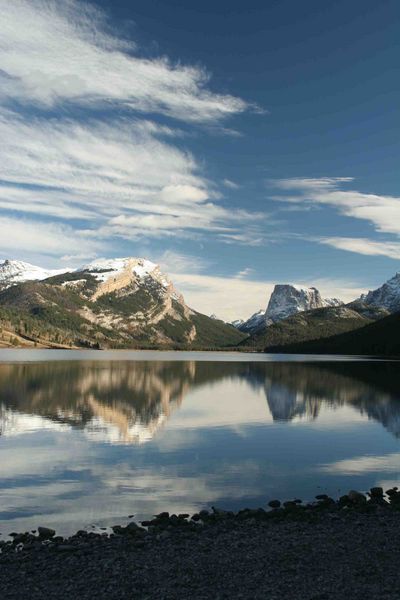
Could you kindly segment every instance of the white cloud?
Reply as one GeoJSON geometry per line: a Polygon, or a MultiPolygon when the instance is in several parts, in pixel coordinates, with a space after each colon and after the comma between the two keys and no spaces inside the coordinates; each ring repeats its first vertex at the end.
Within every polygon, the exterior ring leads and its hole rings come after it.
{"type": "Polygon", "coordinates": [[[195,273],[181,273],[171,272],[169,276],[183,294],[188,305],[205,314],[216,314],[227,321],[231,321],[238,318],[246,318],[261,308],[266,307],[269,296],[273,290],[274,284],[269,281],[255,281],[207,275],[195,273]]]}
{"type": "Polygon", "coordinates": [[[223,183],[227,188],[235,190],[240,188],[239,184],[238,184],[233,181],[228,179],[224,179],[223,182],[223,183]]]}
{"type": "Polygon", "coordinates": [[[185,121],[214,122],[224,117],[247,110],[248,106],[241,98],[213,93],[206,88],[210,77],[203,68],[171,63],[167,58],[142,58],[135,44],[119,38],[107,30],[106,16],[89,4],[72,0],[57,1],[51,0],[0,0],[1,21],[0,28],[1,97],[48,107],[64,102],[94,107],[116,104],[139,111],[163,113],[185,121]]]}
{"type": "Polygon", "coordinates": [[[337,188],[338,184],[350,182],[354,180],[352,177],[325,177],[323,178],[293,178],[269,180],[270,183],[283,190],[292,190],[296,191],[303,190],[306,194],[311,190],[315,190],[319,191],[335,189],[337,188]]]}
{"type": "Polygon", "coordinates": [[[115,120],[105,124],[96,120],[90,120],[84,125],[69,121],[38,119],[27,121],[12,113],[6,112],[0,115],[0,179],[8,182],[0,188],[0,208],[62,219],[84,219],[91,222],[87,232],[88,237],[103,239],[117,236],[130,240],[148,236],[187,236],[196,232],[203,235],[211,232],[223,241],[247,243],[258,239],[253,233],[255,225],[247,228],[261,216],[241,209],[232,210],[221,205],[218,193],[212,184],[201,175],[199,167],[192,155],[169,144],[170,132],[151,122],[115,120]]]}
{"type": "Polygon", "coordinates": [[[330,237],[319,239],[320,243],[331,246],[336,248],[369,256],[386,256],[400,261],[400,243],[392,242],[381,242],[363,238],[330,237]]]}
{"type": "Polygon", "coordinates": [[[353,178],[343,177],[336,178],[305,179],[281,179],[274,182],[275,186],[284,191],[291,191],[290,197],[284,194],[273,198],[276,200],[303,205],[323,205],[334,206],[342,215],[368,221],[380,232],[400,235],[400,197],[364,193],[356,190],[344,190],[340,189],[343,184],[352,182],[353,178]]]}
{"type": "Polygon", "coordinates": [[[235,277],[237,279],[243,279],[245,278],[253,272],[254,272],[254,269],[249,267],[247,267],[238,272],[235,277]]]}
{"type": "Polygon", "coordinates": [[[14,257],[16,253],[26,253],[25,256],[32,252],[50,256],[58,256],[65,253],[73,247],[79,247],[80,250],[89,254],[94,254],[100,247],[99,243],[93,240],[88,240],[82,231],[60,224],[48,223],[32,220],[24,220],[0,216],[0,230],[2,234],[0,237],[0,251],[3,255],[14,257]]]}
{"type": "Polygon", "coordinates": [[[197,256],[180,254],[171,250],[166,250],[160,257],[156,259],[156,261],[164,271],[178,273],[197,273],[203,271],[209,264],[209,262],[197,256]]]}
{"type": "MultiPolygon", "coordinates": [[[[108,241],[117,238],[128,240],[157,237],[199,238],[211,234],[223,242],[254,245],[262,243],[257,222],[261,216],[240,209],[232,210],[223,205],[223,199],[215,184],[207,179],[195,158],[178,143],[186,134],[180,129],[155,122],[157,115],[172,117],[188,123],[201,123],[207,131],[224,131],[223,118],[249,109],[250,105],[238,97],[210,92],[209,76],[203,68],[174,64],[164,57],[144,58],[135,43],[124,39],[109,27],[107,15],[90,4],[76,0],[16,0],[12,2],[0,0],[2,16],[0,23],[0,209],[5,215],[20,213],[22,220],[19,230],[26,229],[33,214],[44,222],[38,224],[36,237],[32,228],[23,243],[25,250],[35,250],[42,245],[41,231],[46,231],[44,254],[56,249],[69,257],[94,254],[108,241]],[[82,247],[76,252],[64,247],[64,233],[73,221],[80,221],[78,238],[86,237],[82,247]],[[107,110],[107,118],[99,117],[99,109],[107,110]],[[60,231],[59,244],[52,232],[60,231]],[[153,113],[152,120],[144,113],[153,113]]],[[[6,248],[22,249],[11,239],[6,248]]],[[[223,185],[233,188],[236,184],[227,179],[223,185]]]]}

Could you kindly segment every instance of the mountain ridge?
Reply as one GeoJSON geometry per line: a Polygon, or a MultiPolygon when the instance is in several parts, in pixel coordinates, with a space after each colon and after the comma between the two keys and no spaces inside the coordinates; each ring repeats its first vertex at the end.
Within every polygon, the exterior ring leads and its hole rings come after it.
{"type": "Polygon", "coordinates": [[[219,347],[235,345],[246,336],[222,321],[216,321],[188,307],[183,297],[156,264],[142,258],[127,257],[115,259],[100,259],[73,271],[68,271],[40,280],[13,281],[0,292],[0,319],[18,335],[36,339],[40,344],[45,342],[76,346],[103,347],[169,347],[175,345],[179,347],[219,347]]]}

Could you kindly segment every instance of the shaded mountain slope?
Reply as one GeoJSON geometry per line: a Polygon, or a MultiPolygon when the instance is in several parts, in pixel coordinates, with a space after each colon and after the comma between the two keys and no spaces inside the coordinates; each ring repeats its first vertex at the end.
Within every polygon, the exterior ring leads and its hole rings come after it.
{"type": "Polygon", "coordinates": [[[269,352],[308,353],[335,354],[372,355],[381,356],[400,356],[400,313],[395,313],[375,322],[373,322],[361,328],[321,339],[299,341],[291,343],[272,345],[266,345],[265,350],[269,352]]]}
{"type": "MultiPolygon", "coordinates": [[[[377,316],[376,312],[367,311],[368,316],[347,306],[329,307],[316,309],[294,315],[271,325],[260,333],[252,336],[241,342],[241,347],[251,347],[267,350],[271,347],[281,347],[291,344],[323,338],[360,328],[372,322],[371,316],[377,316]]],[[[379,311],[379,316],[388,313],[379,311]]]]}

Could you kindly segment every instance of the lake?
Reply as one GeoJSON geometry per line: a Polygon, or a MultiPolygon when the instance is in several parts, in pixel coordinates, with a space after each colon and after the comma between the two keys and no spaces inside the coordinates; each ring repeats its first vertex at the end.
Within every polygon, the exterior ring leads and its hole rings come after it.
{"type": "Polygon", "coordinates": [[[139,520],[163,510],[191,513],[211,506],[230,509],[264,506],[271,498],[311,500],[319,492],[337,497],[352,488],[364,490],[376,485],[387,488],[400,483],[400,363],[343,357],[284,356],[240,353],[16,350],[0,350],[0,531],[4,536],[12,531],[34,529],[39,525],[53,526],[63,535],[83,527],[123,524],[132,513],[139,520]]]}

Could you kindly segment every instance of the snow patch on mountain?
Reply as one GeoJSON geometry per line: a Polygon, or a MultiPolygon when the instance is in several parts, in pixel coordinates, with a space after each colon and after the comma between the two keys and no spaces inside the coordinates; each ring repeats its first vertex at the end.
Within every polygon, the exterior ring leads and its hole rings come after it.
{"type": "Polygon", "coordinates": [[[124,257],[126,258],[104,259],[99,259],[92,262],[77,269],[77,271],[82,271],[89,272],[99,281],[105,281],[122,273],[128,268],[131,267],[133,273],[135,273],[139,278],[143,278],[153,274],[156,271],[160,272],[158,265],[146,259],[140,258],[124,257]]]}
{"type": "Polygon", "coordinates": [[[61,269],[45,269],[35,265],[22,261],[5,259],[7,260],[0,261],[0,289],[5,289],[13,285],[27,281],[38,280],[43,280],[53,276],[65,273],[71,270],[67,268],[61,269]]]}

